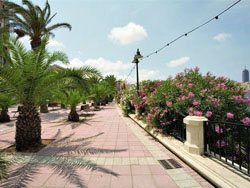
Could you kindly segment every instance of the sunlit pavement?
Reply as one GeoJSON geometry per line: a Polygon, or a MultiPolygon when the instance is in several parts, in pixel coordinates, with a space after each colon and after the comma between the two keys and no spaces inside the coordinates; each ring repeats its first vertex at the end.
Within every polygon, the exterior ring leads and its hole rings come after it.
{"type": "MultiPolygon", "coordinates": [[[[10,157],[13,162],[9,174],[9,179],[1,184],[0,187],[103,187],[113,187],[117,188],[122,187],[126,188],[133,187],[152,188],[157,187],[212,187],[207,181],[185,164],[169,151],[151,137],[129,119],[121,117],[121,113],[114,104],[103,107],[102,111],[97,111],[88,113],[86,120],[80,123],[71,123],[66,121],[68,110],[63,110],[53,111],[48,114],[42,114],[42,139],[54,139],[56,140],[36,154],[18,154],[10,157]],[[176,169],[172,164],[167,170],[157,161],[162,160],[168,160],[173,159],[182,166],[176,169]]],[[[7,126],[4,131],[4,125],[0,125],[0,148],[8,147],[14,143],[14,136],[15,126],[7,126]]]]}

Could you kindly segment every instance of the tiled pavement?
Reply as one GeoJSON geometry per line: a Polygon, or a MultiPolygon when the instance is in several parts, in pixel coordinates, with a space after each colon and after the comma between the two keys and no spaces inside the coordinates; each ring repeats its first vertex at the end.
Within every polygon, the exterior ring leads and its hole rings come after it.
{"type": "MultiPolygon", "coordinates": [[[[117,188],[122,187],[126,188],[135,187],[149,188],[182,187],[212,187],[209,183],[160,144],[153,139],[144,131],[128,118],[124,118],[120,115],[120,111],[113,105],[109,105],[100,111],[94,112],[94,116],[82,123],[72,123],[64,122],[66,111],[57,111],[46,115],[42,115],[43,124],[42,125],[42,138],[55,138],[55,141],[35,155],[21,154],[10,157],[14,163],[11,168],[9,179],[1,184],[0,187],[112,187],[117,188]],[[180,163],[183,168],[179,168],[166,170],[157,161],[165,159],[173,159],[180,163]]],[[[11,144],[14,140],[14,126],[13,128],[0,132],[0,148],[11,144]]]]}

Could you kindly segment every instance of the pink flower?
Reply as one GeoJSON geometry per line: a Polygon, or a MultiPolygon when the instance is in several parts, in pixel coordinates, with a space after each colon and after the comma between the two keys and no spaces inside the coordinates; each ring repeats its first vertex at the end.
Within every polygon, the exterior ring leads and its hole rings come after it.
{"type": "Polygon", "coordinates": [[[234,114],[233,114],[229,112],[227,114],[227,118],[233,119],[234,118],[234,114]]]}
{"type": "Polygon", "coordinates": [[[183,84],[180,84],[180,88],[183,89],[183,84]]]}
{"type": "Polygon", "coordinates": [[[226,146],[226,142],[222,140],[223,141],[218,140],[216,143],[216,147],[225,147],[226,146]]]}
{"type": "Polygon", "coordinates": [[[168,102],[165,104],[169,107],[173,106],[172,105],[172,102],[168,102]]]}
{"type": "Polygon", "coordinates": [[[190,88],[188,89],[192,88],[192,84],[190,83],[189,82],[187,87],[190,88]]]}
{"type": "Polygon", "coordinates": [[[194,69],[194,71],[199,71],[199,68],[196,66],[194,69]]]}
{"type": "Polygon", "coordinates": [[[242,118],[241,122],[246,125],[249,125],[250,123],[250,118],[248,117],[247,117],[243,119],[242,118]]]}
{"type": "Polygon", "coordinates": [[[193,108],[191,106],[189,109],[190,112],[193,112],[193,108]]]}
{"type": "Polygon", "coordinates": [[[199,104],[197,101],[193,101],[193,105],[196,106],[199,104]]]}
{"type": "Polygon", "coordinates": [[[146,118],[148,120],[152,119],[151,118],[151,114],[148,114],[146,118]]]}
{"type": "Polygon", "coordinates": [[[217,86],[218,90],[219,88],[226,89],[226,85],[223,83],[219,84],[217,86]]]}
{"type": "Polygon", "coordinates": [[[145,102],[147,99],[146,96],[142,98],[145,102]]]}
{"type": "MultiPolygon", "coordinates": [[[[158,129],[158,132],[162,133],[164,131],[162,129],[158,129]]],[[[161,125],[166,125],[164,123],[161,125]]]]}
{"type": "Polygon", "coordinates": [[[182,96],[181,100],[185,101],[186,99],[186,97],[184,96],[182,96]]]}
{"type": "Polygon", "coordinates": [[[250,105],[250,97],[247,97],[244,101],[244,103],[250,105]]]}
{"type": "Polygon", "coordinates": [[[238,102],[236,103],[241,103],[243,100],[241,95],[237,96],[236,95],[235,100],[238,102]]]}
{"type": "Polygon", "coordinates": [[[243,90],[243,94],[248,94],[248,91],[247,90],[243,90]]]}
{"type": "Polygon", "coordinates": [[[144,105],[141,101],[139,107],[142,108],[144,107],[144,105]]]}
{"type": "Polygon", "coordinates": [[[223,129],[218,126],[215,127],[215,132],[219,134],[223,133],[223,129]]]}
{"type": "Polygon", "coordinates": [[[206,113],[206,117],[210,118],[212,116],[212,112],[211,111],[207,111],[206,113]]]}
{"type": "Polygon", "coordinates": [[[193,116],[193,113],[189,113],[189,116],[193,116]]]}
{"type": "Polygon", "coordinates": [[[158,87],[162,85],[162,83],[160,82],[155,82],[155,85],[158,87]]]}
{"type": "Polygon", "coordinates": [[[194,111],[194,115],[197,116],[202,116],[202,112],[198,111],[194,111]]]}
{"type": "Polygon", "coordinates": [[[168,79],[172,79],[172,76],[168,76],[168,79]]]}
{"type": "Polygon", "coordinates": [[[189,96],[188,94],[189,98],[194,98],[196,96],[191,92],[189,92],[189,96]]]}

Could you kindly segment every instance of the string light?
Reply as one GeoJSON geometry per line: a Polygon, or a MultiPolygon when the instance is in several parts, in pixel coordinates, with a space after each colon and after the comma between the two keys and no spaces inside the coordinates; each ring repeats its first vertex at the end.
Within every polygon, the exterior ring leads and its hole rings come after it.
{"type": "MultiPolygon", "coordinates": [[[[196,27],[195,27],[191,30],[179,36],[173,40],[163,46],[157,50],[152,52],[140,59],[140,61],[144,60],[144,59],[148,58],[153,55],[156,54],[172,44],[180,39],[185,36],[186,37],[191,33],[197,30],[206,25],[212,21],[214,20],[218,20],[220,16],[232,8],[240,2],[242,0],[239,0],[237,1],[221,12],[215,16],[213,17],[201,24],[196,27]]],[[[125,82],[131,74],[135,68],[135,65],[131,70],[128,76],[126,77],[125,82]]]]}
{"type": "Polygon", "coordinates": [[[142,60],[148,58],[153,55],[156,54],[161,51],[165,48],[169,46],[173,43],[185,36],[185,37],[189,35],[191,33],[197,30],[206,25],[212,21],[214,20],[218,20],[220,16],[233,7],[241,1],[242,0],[239,0],[237,1],[221,12],[214,17],[211,18],[205,22],[201,24],[189,31],[181,35],[175,39],[165,45],[157,50],[151,53],[150,53],[141,59],[142,60]]]}

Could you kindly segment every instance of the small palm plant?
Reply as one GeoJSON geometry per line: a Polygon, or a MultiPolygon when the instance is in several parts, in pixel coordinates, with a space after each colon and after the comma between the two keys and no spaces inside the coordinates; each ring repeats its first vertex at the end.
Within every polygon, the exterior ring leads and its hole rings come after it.
{"type": "Polygon", "coordinates": [[[84,99],[84,98],[81,94],[79,90],[73,89],[71,89],[63,93],[61,92],[58,96],[58,98],[59,102],[63,102],[62,103],[70,106],[70,112],[68,116],[68,121],[78,122],[79,120],[79,114],[78,114],[76,109],[77,105],[83,101],[84,99]]]}
{"type": "MultiPolygon", "coordinates": [[[[4,41],[4,44],[10,49],[6,52],[5,48],[0,45],[0,52],[6,61],[6,65],[0,68],[0,91],[2,91],[9,95],[15,96],[17,103],[21,105],[19,114],[17,118],[15,139],[16,149],[20,151],[28,149],[41,144],[41,120],[38,111],[38,106],[45,103],[47,99],[53,96],[58,87],[64,82],[74,79],[80,82],[87,74],[81,69],[60,69],[56,70],[50,69],[50,65],[57,61],[60,61],[64,63],[68,62],[67,56],[61,52],[56,52],[51,54],[47,52],[46,47],[48,41],[47,37],[42,41],[42,45],[36,48],[35,50],[27,51],[22,44],[12,37],[10,41],[4,41]]],[[[95,68],[91,73],[98,73],[95,68]]]]}
{"type": "Polygon", "coordinates": [[[106,95],[107,95],[107,91],[108,91],[104,84],[103,85],[100,81],[100,83],[94,85],[91,89],[90,94],[91,94],[89,98],[94,101],[94,105],[97,110],[98,108],[98,107],[103,100],[104,100],[106,95]]]}
{"type": "Polygon", "coordinates": [[[8,110],[9,106],[14,105],[15,103],[15,102],[14,98],[10,95],[4,94],[5,93],[0,93],[0,108],[1,112],[0,117],[0,122],[9,122],[10,120],[10,116],[8,114],[8,110]]]}

